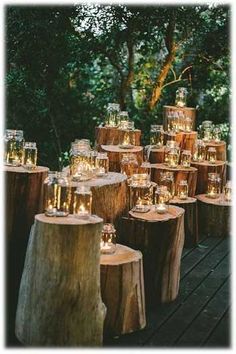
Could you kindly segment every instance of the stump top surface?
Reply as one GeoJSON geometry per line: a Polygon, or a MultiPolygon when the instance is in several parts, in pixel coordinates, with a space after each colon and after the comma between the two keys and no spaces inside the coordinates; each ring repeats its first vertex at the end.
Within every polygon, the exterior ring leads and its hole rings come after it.
{"type": "Polygon", "coordinates": [[[71,185],[72,187],[76,187],[82,185],[93,187],[99,187],[113,185],[121,183],[127,180],[127,176],[121,173],[111,172],[110,171],[106,177],[97,177],[87,181],[77,182],[73,182],[72,180],[71,185]]]}
{"type": "Polygon", "coordinates": [[[195,161],[191,161],[191,165],[198,166],[207,166],[207,167],[211,166],[218,167],[216,166],[221,166],[225,165],[225,161],[222,161],[218,160],[214,163],[211,163],[208,161],[199,162],[195,161]]]}
{"type": "Polygon", "coordinates": [[[196,172],[197,170],[198,169],[194,167],[190,167],[186,168],[179,165],[175,168],[168,167],[168,166],[162,163],[154,163],[156,164],[151,164],[151,168],[153,168],[163,170],[171,171],[175,172],[175,171],[192,172],[196,172]]]}
{"type": "Polygon", "coordinates": [[[171,200],[170,201],[171,205],[172,203],[175,204],[191,204],[196,203],[197,199],[193,197],[188,197],[188,198],[184,200],[177,198],[179,197],[175,197],[171,200]]]}
{"type": "Polygon", "coordinates": [[[103,265],[119,265],[121,264],[134,262],[139,260],[143,257],[142,256],[141,252],[120,244],[117,244],[115,253],[110,255],[101,254],[100,260],[100,264],[103,265]]]}
{"type": "Polygon", "coordinates": [[[41,166],[37,166],[36,169],[32,170],[27,170],[21,166],[17,167],[11,166],[4,166],[4,172],[22,173],[29,174],[42,173],[50,171],[48,167],[41,166]]]}
{"type": "Polygon", "coordinates": [[[131,148],[127,149],[123,148],[120,148],[119,145],[101,145],[102,150],[106,151],[107,152],[127,153],[137,153],[142,151],[143,149],[143,147],[141,146],[135,146],[131,148]]]}
{"type": "Polygon", "coordinates": [[[180,107],[176,106],[164,105],[163,107],[166,109],[182,110],[187,110],[196,111],[196,108],[192,107],[180,107]]]}
{"type": "Polygon", "coordinates": [[[196,198],[200,201],[204,203],[219,206],[231,206],[232,204],[232,202],[230,201],[225,201],[224,198],[223,194],[224,193],[220,194],[218,198],[215,199],[211,198],[210,198],[205,194],[196,195],[196,198]]]}
{"type": "MultiPolygon", "coordinates": [[[[193,136],[191,135],[197,136],[197,131],[192,131],[188,132],[182,131],[180,132],[176,132],[175,135],[176,137],[189,136],[193,136]]],[[[165,131],[167,132],[164,132],[165,135],[169,135],[169,132],[165,131]]]]}
{"type": "Polygon", "coordinates": [[[208,147],[217,147],[215,148],[219,147],[223,147],[226,146],[226,142],[224,141],[217,142],[213,141],[208,141],[210,142],[206,142],[205,145],[208,147]]]}
{"type": "Polygon", "coordinates": [[[79,219],[75,217],[71,214],[66,217],[53,217],[47,216],[44,214],[39,214],[35,215],[35,220],[36,220],[43,223],[58,225],[82,225],[95,224],[102,223],[103,221],[103,219],[95,215],[89,216],[91,217],[87,220],[79,219]]]}
{"type": "Polygon", "coordinates": [[[155,210],[155,206],[153,204],[150,211],[146,213],[140,213],[131,211],[130,210],[129,215],[137,219],[146,220],[144,221],[153,222],[162,222],[167,221],[171,219],[175,219],[179,217],[184,214],[185,210],[182,208],[177,206],[171,205],[169,207],[166,213],[162,214],[157,213],[155,210]]]}

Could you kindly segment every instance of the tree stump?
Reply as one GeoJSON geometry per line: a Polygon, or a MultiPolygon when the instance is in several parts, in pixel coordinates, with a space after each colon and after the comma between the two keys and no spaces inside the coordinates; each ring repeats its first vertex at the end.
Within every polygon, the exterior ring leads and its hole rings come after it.
{"type": "Polygon", "coordinates": [[[212,199],[208,197],[204,194],[196,195],[198,202],[198,218],[199,230],[200,234],[207,236],[220,237],[228,237],[231,233],[231,209],[232,203],[223,200],[223,195],[216,199],[212,199]]]}
{"type": "MultiPolygon", "coordinates": [[[[194,145],[197,139],[197,132],[195,131],[191,131],[193,132],[180,132],[175,134],[175,141],[179,143],[179,146],[181,150],[190,150],[193,155],[194,151],[194,145]]],[[[166,144],[166,141],[171,139],[168,138],[170,137],[168,132],[165,132],[164,135],[164,144],[166,144]]]]}
{"type": "Polygon", "coordinates": [[[146,326],[145,303],[144,290],[143,269],[142,256],[141,252],[133,250],[125,246],[117,244],[115,254],[111,255],[101,255],[100,263],[101,265],[101,287],[102,299],[107,308],[107,312],[104,326],[104,330],[107,335],[119,335],[133,332],[142,329],[146,326]]]}
{"type": "Polygon", "coordinates": [[[103,218],[104,222],[110,222],[116,224],[117,220],[126,212],[128,206],[127,195],[127,177],[120,173],[109,172],[106,177],[101,177],[92,179],[88,181],[82,182],[72,182],[72,196],[70,206],[70,213],[73,213],[74,195],[76,188],[81,185],[90,186],[92,193],[92,213],[97,215],[102,218],[103,218]]]}
{"type": "Polygon", "coordinates": [[[215,172],[215,173],[219,173],[221,180],[221,189],[225,183],[226,175],[226,163],[223,161],[217,161],[213,164],[208,162],[209,161],[197,162],[193,162],[192,160],[191,165],[192,166],[198,169],[197,178],[197,183],[196,194],[199,194],[206,193],[207,189],[208,179],[208,173],[215,172]]]}
{"type": "Polygon", "coordinates": [[[7,343],[10,344],[15,340],[14,327],[18,293],[23,269],[25,256],[29,234],[32,223],[33,225],[35,213],[36,214],[43,211],[43,181],[47,176],[48,168],[39,166],[34,171],[28,171],[21,167],[4,166],[5,182],[5,211],[6,231],[7,271],[7,343]]]}
{"type": "Polygon", "coordinates": [[[207,151],[209,147],[214,147],[216,150],[216,159],[220,161],[225,161],[227,160],[226,147],[226,143],[224,141],[220,141],[219,143],[212,142],[206,143],[206,149],[207,151]]]}
{"type": "Polygon", "coordinates": [[[130,149],[125,149],[115,145],[101,145],[101,150],[108,153],[109,161],[109,171],[116,172],[120,172],[120,163],[122,159],[123,154],[127,154],[131,153],[136,155],[139,165],[141,165],[143,160],[143,147],[139,146],[136,146],[130,149]]]}
{"type": "MultiPolygon", "coordinates": [[[[95,127],[95,137],[97,145],[100,150],[102,144],[103,145],[118,145],[120,141],[120,138],[124,135],[124,131],[121,130],[115,127],[95,127]]],[[[135,145],[140,147],[141,143],[141,130],[136,129],[134,130],[135,134],[135,145]]]]}
{"type": "Polygon", "coordinates": [[[195,195],[197,180],[197,169],[192,167],[186,168],[179,166],[176,168],[170,168],[164,164],[151,164],[151,178],[155,183],[159,184],[160,178],[160,172],[167,171],[174,172],[175,190],[177,190],[177,186],[180,180],[187,180],[188,184],[189,194],[190,197],[194,197],[195,195]]]}
{"type": "Polygon", "coordinates": [[[151,211],[144,214],[130,211],[130,218],[124,217],[121,220],[118,232],[119,241],[130,247],[140,250],[143,254],[144,278],[146,306],[151,307],[156,306],[159,302],[163,303],[173,301],[177,297],[179,288],[180,268],[181,256],[184,243],[184,209],[174,206],[169,206],[169,211],[165,214],[158,214],[154,209],[153,205],[151,211]]]}
{"type": "Polygon", "coordinates": [[[150,163],[164,163],[164,158],[165,154],[164,151],[164,147],[160,147],[162,148],[152,148],[150,149],[149,158],[150,163]]]}
{"type": "Polygon", "coordinates": [[[184,222],[185,238],[184,247],[189,248],[193,247],[197,245],[199,240],[198,233],[198,219],[197,204],[197,200],[198,199],[189,197],[185,200],[182,200],[176,197],[170,201],[170,204],[174,205],[179,206],[185,210],[184,218],[184,222]]]}
{"type": "Polygon", "coordinates": [[[47,217],[43,214],[35,215],[35,223],[32,228],[26,256],[25,265],[21,281],[16,318],[16,335],[23,344],[30,346],[98,346],[102,345],[103,335],[103,325],[105,314],[105,307],[101,301],[100,286],[100,240],[103,220],[95,215],[88,220],[80,220],[72,216],[58,218],[54,217],[47,217]]]}
{"type": "Polygon", "coordinates": [[[163,127],[166,132],[167,130],[167,117],[170,111],[174,112],[177,111],[181,111],[187,117],[191,118],[193,123],[192,125],[192,129],[195,130],[196,113],[196,109],[195,108],[187,107],[183,107],[183,108],[175,106],[163,106],[163,127]]]}

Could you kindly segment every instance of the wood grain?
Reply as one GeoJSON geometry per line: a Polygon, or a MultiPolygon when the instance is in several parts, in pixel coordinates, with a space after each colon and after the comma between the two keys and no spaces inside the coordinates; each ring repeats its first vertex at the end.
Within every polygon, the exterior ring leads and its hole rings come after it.
{"type": "MultiPolygon", "coordinates": [[[[124,133],[123,131],[115,127],[95,127],[95,137],[98,148],[101,149],[101,145],[118,145],[120,141],[120,137],[122,137],[124,133]]],[[[141,143],[141,130],[136,129],[134,130],[135,134],[135,145],[140,147],[141,143]]]]}
{"type": "Polygon", "coordinates": [[[143,161],[143,147],[139,146],[136,146],[130,149],[122,149],[115,145],[101,145],[101,150],[108,153],[109,161],[109,171],[116,172],[120,172],[120,163],[122,159],[123,154],[127,154],[131,153],[136,155],[139,165],[141,165],[143,161]]]}

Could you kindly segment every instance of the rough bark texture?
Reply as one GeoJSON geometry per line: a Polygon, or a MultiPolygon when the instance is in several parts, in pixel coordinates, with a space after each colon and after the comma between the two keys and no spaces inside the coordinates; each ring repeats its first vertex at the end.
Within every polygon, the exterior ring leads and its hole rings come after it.
{"type": "MultiPolygon", "coordinates": [[[[96,127],[95,130],[95,136],[98,149],[101,150],[101,145],[118,145],[120,141],[120,137],[121,139],[125,132],[117,128],[109,127],[96,127]]],[[[140,147],[141,143],[141,130],[136,129],[134,132],[135,132],[135,145],[140,147]]]]}
{"type": "Polygon", "coordinates": [[[72,197],[70,207],[70,213],[73,213],[74,193],[77,186],[83,185],[91,187],[92,195],[92,213],[97,215],[102,218],[103,218],[104,222],[111,222],[116,224],[118,220],[126,211],[128,203],[126,196],[127,194],[127,177],[124,175],[119,173],[109,172],[107,177],[93,179],[89,181],[76,183],[72,181],[72,197]]]}
{"type": "Polygon", "coordinates": [[[198,169],[197,176],[197,183],[196,194],[206,193],[207,189],[208,179],[208,173],[214,172],[219,173],[221,180],[221,186],[222,188],[225,183],[226,175],[226,163],[223,161],[217,161],[216,163],[212,164],[206,161],[202,162],[191,162],[191,166],[192,166],[198,169]]]}
{"type": "Polygon", "coordinates": [[[116,172],[120,172],[120,163],[122,159],[123,154],[131,153],[136,155],[139,165],[141,165],[143,161],[143,147],[139,146],[136,146],[130,149],[127,149],[119,148],[119,146],[113,145],[101,145],[101,150],[108,153],[109,161],[109,171],[116,172]]]}
{"type": "MultiPolygon", "coordinates": [[[[194,154],[194,145],[197,139],[197,132],[193,131],[188,133],[186,132],[182,132],[176,133],[175,137],[175,141],[178,142],[181,149],[182,150],[190,150],[192,154],[193,152],[194,154]]],[[[164,142],[166,145],[166,141],[169,140],[169,136],[168,132],[165,132],[164,135],[164,142]]]]}
{"type": "Polygon", "coordinates": [[[164,147],[158,149],[156,148],[151,148],[150,150],[149,159],[150,163],[163,163],[164,161],[164,155],[165,157],[164,151],[164,147]]]}
{"type": "Polygon", "coordinates": [[[142,256],[141,252],[133,250],[125,246],[117,244],[115,254],[111,255],[101,255],[101,287],[102,299],[107,308],[107,312],[104,326],[104,330],[107,335],[119,335],[133,332],[141,329],[146,326],[145,304],[144,290],[143,267],[142,256]]]}
{"type": "Polygon", "coordinates": [[[209,147],[213,147],[217,150],[216,151],[217,160],[224,161],[228,160],[227,159],[226,148],[226,143],[223,141],[222,141],[218,143],[210,142],[206,144],[207,150],[209,147]]]}
{"type": "Polygon", "coordinates": [[[231,233],[231,209],[232,203],[230,202],[223,201],[223,196],[217,199],[212,199],[203,194],[196,196],[198,200],[198,218],[199,230],[200,234],[205,236],[220,237],[228,237],[231,233]]]}
{"type": "Polygon", "coordinates": [[[146,301],[146,306],[155,306],[160,302],[168,302],[172,301],[177,297],[179,288],[180,268],[181,257],[184,241],[184,209],[174,206],[170,206],[167,214],[158,214],[153,210],[145,214],[141,214],[130,212],[130,218],[124,217],[121,220],[118,235],[119,241],[128,246],[141,251],[143,255],[145,295],[146,301]]]}
{"type": "Polygon", "coordinates": [[[46,217],[43,213],[35,216],[35,223],[32,228],[26,256],[25,265],[21,282],[18,303],[16,321],[16,334],[19,340],[26,345],[33,346],[102,346],[103,330],[103,325],[105,314],[105,308],[101,300],[99,267],[100,261],[100,238],[102,226],[102,219],[94,217],[87,221],[81,221],[71,216],[62,218],[54,218],[46,217]]]}
{"type": "Polygon", "coordinates": [[[189,248],[193,247],[197,245],[199,240],[198,231],[198,215],[197,204],[197,200],[198,199],[189,197],[185,200],[180,200],[180,199],[176,197],[169,202],[173,205],[179,206],[185,210],[184,219],[185,238],[184,247],[189,248]]]}
{"type": "Polygon", "coordinates": [[[167,117],[170,111],[182,111],[186,117],[187,117],[191,118],[193,123],[192,125],[192,129],[193,131],[195,130],[196,122],[196,109],[191,107],[183,107],[183,108],[175,106],[163,106],[163,127],[164,131],[167,131],[167,117]]]}
{"type": "Polygon", "coordinates": [[[29,234],[32,223],[33,225],[35,213],[36,214],[43,211],[43,182],[47,175],[48,168],[38,166],[36,170],[29,172],[21,167],[12,167],[8,166],[4,168],[6,185],[5,186],[5,216],[6,228],[5,230],[7,258],[6,260],[7,272],[7,343],[11,343],[14,338],[14,326],[17,300],[21,277],[23,269],[25,256],[29,234]]]}
{"type": "Polygon", "coordinates": [[[192,167],[188,168],[179,167],[175,168],[170,168],[163,164],[152,164],[151,167],[151,178],[155,183],[159,184],[160,176],[160,172],[166,171],[170,171],[174,172],[175,190],[177,190],[177,186],[180,180],[187,180],[188,182],[189,195],[190,197],[194,197],[196,193],[197,175],[197,169],[192,167]]]}

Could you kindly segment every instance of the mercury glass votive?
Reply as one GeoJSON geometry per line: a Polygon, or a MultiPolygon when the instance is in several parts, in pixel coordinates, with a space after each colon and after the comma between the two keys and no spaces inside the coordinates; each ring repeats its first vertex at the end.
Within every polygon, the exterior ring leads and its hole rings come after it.
{"type": "Polygon", "coordinates": [[[162,214],[166,213],[168,210],[168,202],[169,194],[166,186],[157,186],[155,193],[155,209],[157,213],[162,214]]]}
{"type": "Polygon", "coordinates": [[[221,178],[220,178],[218,173],[208,173],[208,177],[207,192],[207,196],[214,199],[219,197],[220,192],[221,178]]]}
{"type": "Polygon", "coordinates": [[[105,223],[103,226],[101,238],[100,247],[101,254],[114,254],[116,250],[116,229],[115,229],[113,224],[109,223],[105,223]]]}
{"type": "Polygon", "coordinates": [[[36,143],[34,142],[25,142],[23,150],[23,167],[28,170],[32,170],[36,168],[37,162],[37,150],[36,143]]]}
{"type": "Polygon", "coordinates": [[[182,166],[186,168],[189,168],[191,164],[191,157],[192,155],[190,150],[183,150],[181,154],[181,164],[180,162],[181,166],[182,166]]]}
{"type": "Polygon", "coordinates": [[[74,216],[80,219],[87,219],[91,216],[92,204],[92,194],[91,190],[89,186],[78,186],[75,192],[74,193],[74,199],[73,212],[74,216]]]}
{"type": "Polygon", "coordinates": [[[107,176],[109,169],[109,159],[107,153],[97,153],[95,165],[96,167],[96,175],[99,177],[107,176]]]}
{"type": "Polygon", "coordinates": [[[180,180],[177,186],[177,197],[182,200],[186,200],[188,197],[188,184],[186,180],[180,180]]]}
{"type": "Polygon", "coordinates": [[[213,164],[216,162],[216,149],[213,147],[209,147],[207,150],[206,157],[207,161],[208,161],[213,164]]]}

